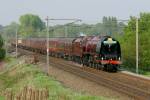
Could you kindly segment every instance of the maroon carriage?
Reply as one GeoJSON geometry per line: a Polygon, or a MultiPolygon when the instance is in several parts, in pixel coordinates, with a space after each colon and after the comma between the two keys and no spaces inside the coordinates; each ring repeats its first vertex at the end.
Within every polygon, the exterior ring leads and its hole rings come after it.
{"type": "Polygon", "coordinates": [[[74,38],[51,38],[50,41],[50,53],[52,53],[56,56],[59,57],[63,57],[68,58],[69,57],[70,58],[72,54],[72,40],[73,42],[74,38]]]}
{"type": "Polygon", "coordinates": [[[83,51],[82,43],[83,41],[83,37],[79,37],[79,38],[74,39],[72,43],[72,57],[74,61],[81,63],[82,59],[83,51]]]}
{"type": "Polygon", "coordinates": [[[73,42],[75,38],[63,38],[65,39],[64,46],[64,56],[65,58],[69,58],[69,60],[72,56],[72,51],[73,53],[72,49],[73,51],[73,46],[72,42],[73,42]]]}

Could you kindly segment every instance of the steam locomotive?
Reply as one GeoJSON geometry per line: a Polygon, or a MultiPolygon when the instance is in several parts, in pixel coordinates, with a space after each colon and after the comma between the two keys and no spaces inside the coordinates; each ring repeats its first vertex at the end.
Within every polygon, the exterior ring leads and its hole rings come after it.
{"type": "MultiPolygon", "coordinates": [[[[119,42],[113,38],[109,36],[80,36],[82,37],[72,38],[49,38],[49,49],[48,49],[50,56],[52,56],[64,58],[70,60],[71,60],[80,64],[83,64],[83,66],[87,66],[97,68],[103,68],[104,70],[111,71],[117,71],[118,67],[121,63],[121,50],[119,42]]],[[[46,54],[47,51],[46,40],[45,38],[29,38],[27,39],[19,39],[20,42],[18,42],[18,47],[21,48],[28,50],[29,50],[43,54],[46,54]]],[[[11,44],[14,46],[16,45],[16,41],[14,40],[13,39],[11,44]]]]}
{"type": "Polygon", "coordinates": [[[73,41],[73,58],[75,58],[75,61],[87,66],[93,66],[98,68],[103,67],[104,70],[111,71],[117,71],[118,66],[121,64],[121,50],[119,42],[113,38],[109,36],[87,36],[89,37],[78,38],[73,41]]]}

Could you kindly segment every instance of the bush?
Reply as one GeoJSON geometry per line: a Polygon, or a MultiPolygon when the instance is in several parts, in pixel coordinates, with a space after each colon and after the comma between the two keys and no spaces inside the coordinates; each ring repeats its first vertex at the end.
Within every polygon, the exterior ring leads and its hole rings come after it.
{"type": "Polygon", "coordinates": [[[0,60],[4,59],[6,54],[6,53],[5,49],[0,48],[0,60]]]}

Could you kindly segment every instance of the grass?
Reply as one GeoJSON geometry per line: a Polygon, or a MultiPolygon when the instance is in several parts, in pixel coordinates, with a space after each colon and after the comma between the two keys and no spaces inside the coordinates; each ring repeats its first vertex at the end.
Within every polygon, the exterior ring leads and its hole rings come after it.
{"type": "MultiPolygon", "coordinates": [[[[139,66],[138,72],[139,70],[139,74],[145,76],[150,77],[150,70],[148,69],[141,69],[139,66]]],[[[126,67],[125,65],[121,65],[121,68],[124,70],[134,73],[136,73],[136,68],[130,67],[126,67]]]]}
{"type": "MultiPolygon", "coordinates": [[[[101,97],[91,96],[86,94],[78,93],[77,93],[73,91],[68,88],[66,88],[59,82],[54,79],[54,78],[46,76],[36,65],[26,64],[17,66],[18,60],[12,58],[8,58],[7,57],[6,62],[10,64],[6,64],[6,69],[2,72],[0,74],[0,93],[4,91],[9,88],[11,88],[13,92],[13,93],[17,93],[21,91],[24,87],[25,86],[30,86],[39,89],[44,88],[48,88],[49,92],[49,100],[108,100],[107,98],[101,97]]],[[[4,97],[0,96],[0,100],[4,100],[4,97]]]]}
{"type": "Polygon", "coordinates": [[[143,75],[149,77],[150,77],[150,72],[143,72],[143,75]]]}

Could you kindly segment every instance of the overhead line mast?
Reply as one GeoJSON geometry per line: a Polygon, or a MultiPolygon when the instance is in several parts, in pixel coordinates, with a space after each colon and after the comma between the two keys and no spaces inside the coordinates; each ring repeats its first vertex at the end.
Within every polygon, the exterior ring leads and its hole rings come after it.
{"type": "Polygon", "coordinates": [[[81,22],[83,20],[79,19],[61,19],[63,18],[57,19],[51,18],[51,19],[47,16],[48,17],[44,20],[46,20],[47,28],[47,40],[46,38],[47,44],[47,59],[46,57],[47,61],[47,67],[46,70],[48,75],[49,67],[49,20],[60,21],[62,20],[67,21],[74,21],[68,24],[70,24],[80,21],[81,22]]]}

